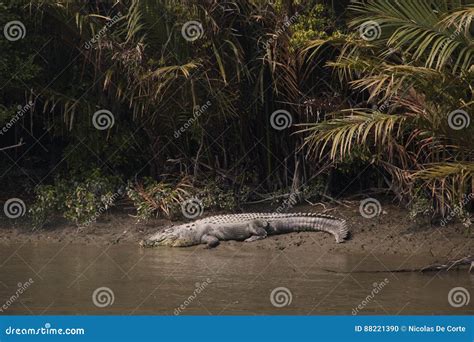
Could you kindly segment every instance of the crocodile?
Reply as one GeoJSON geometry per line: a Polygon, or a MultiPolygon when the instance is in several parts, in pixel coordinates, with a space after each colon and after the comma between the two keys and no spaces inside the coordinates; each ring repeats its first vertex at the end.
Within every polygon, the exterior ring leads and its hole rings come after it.
{"type": "Polygon", "coordinates": [[[208,248],[216,247],[222,241],[233,240],[250,242],[266,238],[267,236],[294,232],[309,231],[324,231],[333,234],[337,243],[341,243],[347,238],[349,231],[345,220],[329,215],[313,213],[244,213],[240,214],[218,215],[197,220],[192,222],[166,228],[141,241],[140,246],[145,247],[163,246],[184,247],[202,244],[206,244],[208,248]]]}

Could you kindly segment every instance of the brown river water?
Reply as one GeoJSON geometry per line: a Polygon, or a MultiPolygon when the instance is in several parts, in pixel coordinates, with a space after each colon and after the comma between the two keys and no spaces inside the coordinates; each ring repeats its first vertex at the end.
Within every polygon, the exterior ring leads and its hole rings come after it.
{"type": "Polygon", "coordinates": [[[351,255],[311,252],[256,249],[241,248],[242,243],[226,243],[213,250],[207,250],[202,247],[179,249],[168,248],[142,249],[135,244],[125,244],[104,246],[30,242],[0,247],[0,314],[117,314],[122,315],[153,314],[249,315],[260,314],[311,315],[334,314],[454,314],[474,314],[474,273],[468,274],[466,269],[437,273],[363,273],[351,271],[370,270],[383,270],[400,267],[407,258],[371,254],[351,255]],[[455,287],[466,288],[471,300],[460,307],[453,307],[448,300],[448,293],[455,287]]]}

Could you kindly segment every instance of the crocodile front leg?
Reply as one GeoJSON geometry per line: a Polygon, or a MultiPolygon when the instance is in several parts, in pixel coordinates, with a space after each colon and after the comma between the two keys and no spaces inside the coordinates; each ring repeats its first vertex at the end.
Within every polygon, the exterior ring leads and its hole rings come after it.
{"type": "Polygon", "coordinates": [[[201,239],[201,243],[207,244],[206,245],[205,249],[206,248],[210,249],[218,246],[220,242],[219,239],[214,236],[206,234],[204,235],[203,235],[201,239]]]}
{"type": "Polygon", "coordinates": [[[267,237],[267,230],[264,228],[268,228],[269,222],[260,220],[253,220],[253,221],[249,223],[248,229],[251,235],[250,237],[243,241],[247,242],[251,242],[259,240],[264,239],[267,237]]]}

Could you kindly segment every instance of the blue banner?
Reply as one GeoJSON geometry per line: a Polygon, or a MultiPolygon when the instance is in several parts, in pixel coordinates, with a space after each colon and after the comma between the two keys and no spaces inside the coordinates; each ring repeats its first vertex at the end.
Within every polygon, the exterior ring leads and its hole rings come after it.
{"type": "Polygon", "coordinates": [[[177,317],[167,316],[2,316],[0,320],[0,341],[126,341],[203,341],[207,342],[218,341],[273,341],[328,341],[332,342],[341,341],[414,341],[418,342],[427,341],[474,342],[474,317],[470,316],[217,316],[181,316],[177,317]]]}

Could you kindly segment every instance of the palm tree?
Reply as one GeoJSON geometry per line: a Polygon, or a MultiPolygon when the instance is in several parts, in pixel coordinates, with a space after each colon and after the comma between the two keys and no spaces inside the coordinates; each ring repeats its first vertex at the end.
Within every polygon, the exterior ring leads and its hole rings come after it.
{"type": "Polygon", "coordinates": [[[338,111],[327,117],[326,121],[308,124],[302,131],[307,134],[306,143],[313,154],[329,152],[332,161],[343,161],[352,156],[363,156],[372,163],[382,167],[389,175],[391,189],[402,199],[411,201],[419,197],[432,198],[432,210],[443,215],[463,201],[468,193],[474,192],[473,177],[474,173],[473,150],[474,125],[472,121],[474,69],[472,62],[474,57],[473,28],[474,7],[472,0],[435,0],[413,1],[368,0],[353,3],[350,7],[355,17],[349,22],[353,32],[343,37],[312,41],[304,52],[316,56],[325,48],[336,49],[338,57],[327,65],[337,73],[340,79],[366,98],[367,102],[357,108],[338,111]]]}

